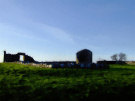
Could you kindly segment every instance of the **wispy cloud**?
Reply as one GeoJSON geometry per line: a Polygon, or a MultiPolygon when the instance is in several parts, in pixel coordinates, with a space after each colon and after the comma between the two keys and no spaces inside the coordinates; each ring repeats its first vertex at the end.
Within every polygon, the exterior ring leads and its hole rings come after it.
{"type": "Polygon", "coordinates": [[[10,34],[21,37],[28,39],[29,39],[46,42],[48,41],[48,42],[53,40],[55,42],[59,42],[72,44],[75,43],[75,42],[72,35],[71,36],[70,32],[63,30],[65,29],[60,28],[57,26],[49,25],[45,23],[37,22],[33,22],[33,21],[30,17],[26,9],[22,8],[22,7],[17,1],[13,0],[2,0],[0,6],[1,5],[2,7],[4,9],[6,9],[6,12],[2,10],[1,9],[0,11],[2,11],[2,14],[0,18],[4,19],[3,20],[3,21],[0,21],[0,28],[3,29],[0,32],[2,32],[6,34],[10,34]],[[9,7],[9,9],[6,8],[5,5],[9,7]],[[6,19],[7,17],[9,21],[6,21],[6,19]],[[4,5],[3,7],[1,4],[4,3],[4,5]],[[5,21],[6,22],[2,23],[1,22],[5,21]],[[13,15],[10,17],[8,16],[13,15]]]}
{"type": "Polygon", "coordinates": [[[13,37],[14,36],[26,39],[33,40],[41,42],[50,42],[46,39],[43,39],[35,36],[33,35],[33,31],[28,30],[26,29],[20,28],[16,26],[4,23],[0,23],[0,35],[3,36],[7,36],[8,38],[9,35],[13,37]]]}
{"type": "Polygon", "coordinates": [[[43,34],[48,35],[49,35],[57,40],[64,42],[73,43],[74,43],[74,39],[73,39],[72,35],[61,29],[56,27],[50,26],[44,24],[40,24],[40,27],[43,33],[43,34]]]}
{"type": "Polygon", "coordinates": [[[36,23],[30,22],[29,23],[27,22],[29,26],[31,25],[33,26],[29,29],[30,28],[24,28],[23,26],[23,28],[16,26],[5,23],[0,23],[0,34],[6,35],[9,36],[7,35],[12,35],[27,39],[33,40],[41,42],[41,41],[44,42],[48,42],[46,43],[53,42],[55,43],[60,42],[73,44],[74,42],[74,40],[72,36],[68,33],[61,29],[54,27],[43,24],[36,23]]]}

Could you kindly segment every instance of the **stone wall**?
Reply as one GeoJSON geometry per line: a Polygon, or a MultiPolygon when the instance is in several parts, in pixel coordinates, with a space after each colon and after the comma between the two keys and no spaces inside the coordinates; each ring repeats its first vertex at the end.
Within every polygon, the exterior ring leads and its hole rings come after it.
{"type": "Polygon", "coordinates": [[[24,53],[11,54],[7,54],[5,50],[4,52],[4,62],[19,62],[20,60],[20,55],[24,56],[24,58],[23,62],[35,62],[35,61],[32,57],[27,55],[24,53]]]}
{"type": "Polygon", "coordinates": [[[126,62],[124,61],[108,61],[104,60],[102,61],[97,61],[98,64],[126,64],[126,62]]]}
{"type": "Polygon", "coordinates": [[[86,49],[85,49],[83,50],[82,50],[76,53],[76,64],[88,64],[92,63],[92,52],[90,50],[86,49]]]}

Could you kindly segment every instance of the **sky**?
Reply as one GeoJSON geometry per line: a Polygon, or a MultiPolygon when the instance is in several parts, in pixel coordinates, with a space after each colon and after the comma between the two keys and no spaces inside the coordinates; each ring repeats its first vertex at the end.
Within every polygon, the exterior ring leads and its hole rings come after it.
{"type": "Polygon", "coordinates": [[[19,52],[24,52],[29,55],[33,57],[36,61],[75,61],[76,57],[76,52],[83,49],[90,49],[93,53],[93,61],[95,62],[103,59],[110,60],[110,58],[113,54],[122,52],[127,54],[127,60],[135,60],[135,47],[134,43],[135,35],[135,0],[0,0],[0,62],[4,61],[3,60],[3,51],[5,50],[9,53],[15,54],[19,52]]]}

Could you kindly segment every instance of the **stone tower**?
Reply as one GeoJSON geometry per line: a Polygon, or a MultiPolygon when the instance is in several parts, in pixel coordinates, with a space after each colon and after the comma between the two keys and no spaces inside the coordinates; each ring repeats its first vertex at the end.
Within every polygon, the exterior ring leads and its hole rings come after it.
{"type": "Polygon", "coordinates": [[[91,51],[87,49],[84,49],[76,53],[76,64],[88,64],[92,63],[92,52],[91,51]]]}

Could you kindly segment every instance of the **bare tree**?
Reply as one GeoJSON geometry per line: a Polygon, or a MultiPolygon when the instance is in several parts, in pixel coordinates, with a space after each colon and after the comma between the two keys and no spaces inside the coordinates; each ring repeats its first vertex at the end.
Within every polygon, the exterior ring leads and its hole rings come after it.
{"type": "Polygon", "coordinates": [[[120,53],[119,56],[119,61],[126,61],[127,59],[127,57],[125,53],[120,53]]]}
{"type": "Polygon", "coordinates": [[[118,61],[118,54],[115,54],[111,56],[111,59],[114,61],[118,61]]]}
{"type": "Polygon", "coordinates": [[[127,59],[127,57],[125,53],[118,53],[120,54],[115,54],[111,56],[111,59],[114,61],[126,61],[127,59]]]}

